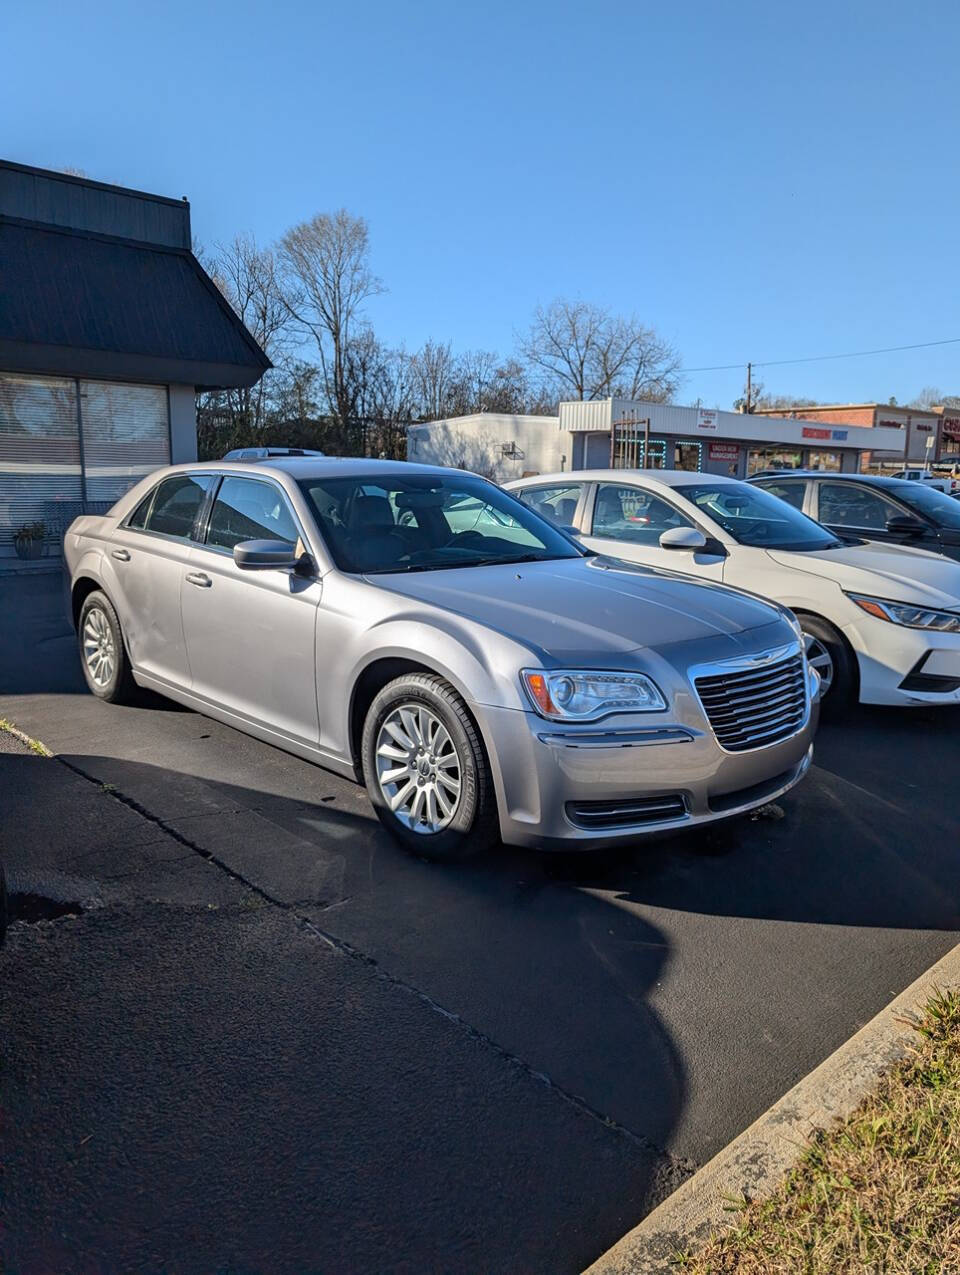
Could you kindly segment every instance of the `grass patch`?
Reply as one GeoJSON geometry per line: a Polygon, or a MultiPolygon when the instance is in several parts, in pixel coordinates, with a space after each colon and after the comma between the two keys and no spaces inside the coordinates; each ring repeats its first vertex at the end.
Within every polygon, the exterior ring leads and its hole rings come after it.
{"type": "Polygon", "coordinates": [[[814,1137],[801,1159],[772,1197],[741,1205],[735,1223],[695,1253],[678,1256],[674,1269],[686,1275],[933,1275],[960,1275],[960,991],[937,993],[928,1004],[917,1027],[917,1043],[910,1056],[890,1070],[877,1089],[850,1117],[814,1137]]]}
{"type": "Polygon", "coordinates": [[[0,718],[0,730],[14,737],[39,756],[50,758],[52,754],[43,743],[28,736],[11,722],[4,718],[0,718]]]}

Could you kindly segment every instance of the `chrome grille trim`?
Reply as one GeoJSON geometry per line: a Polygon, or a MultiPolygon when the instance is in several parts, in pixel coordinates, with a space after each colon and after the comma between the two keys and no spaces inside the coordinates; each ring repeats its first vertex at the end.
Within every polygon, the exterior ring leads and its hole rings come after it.
{"type": "Polygon", "coordinates": [[[767,746],[789,738],[805,726],[810,714],[809,692],[805,659],[802,649],[796,644],[725,662],[697,667],[691,671],[694,686],[705,714],[721,747],[727,752],[740,752],[767,746]]]}

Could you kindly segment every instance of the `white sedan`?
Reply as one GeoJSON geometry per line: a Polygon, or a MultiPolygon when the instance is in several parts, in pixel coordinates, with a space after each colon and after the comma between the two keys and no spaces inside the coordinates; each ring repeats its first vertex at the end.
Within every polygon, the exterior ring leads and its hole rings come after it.
{"type": "Polygon", "coordinates": [[[805,633],[809,661],[820,674],[825,705],[836,709],[855,698],[868,705],[960,704],[960,564],[918,549],[842,539],[761,488],[729,478],[688,471],[594,470],[539,476],[505,484],[521,501],[576,533],[587,547],[620,559],[715,580],[774,600],[794,610],[805,633]]]}

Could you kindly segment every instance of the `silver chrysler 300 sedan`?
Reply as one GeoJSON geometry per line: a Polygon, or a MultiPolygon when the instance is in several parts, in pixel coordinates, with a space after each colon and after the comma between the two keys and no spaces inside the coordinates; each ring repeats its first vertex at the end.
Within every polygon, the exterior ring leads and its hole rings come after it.
{"type": "Polygon", "coordinates": [[[473,474],[411,464],[310,457],[181,466],[158,471],[131,490],[106,516],[76,519],[65,539],[71,601],[86,681],[95,696],[114,703],[144,686],[366,785],[377,815],[396,838],[422,856],[460,859],[496,839],[537,847],[574,848],[629,842],[642,834],[705,823],[752,808],[791,788],[808,769],[817,710],[817,678],[806,662],[796,623],[788,610],[733,590],[591,554],[515,497],[473,474]]]}

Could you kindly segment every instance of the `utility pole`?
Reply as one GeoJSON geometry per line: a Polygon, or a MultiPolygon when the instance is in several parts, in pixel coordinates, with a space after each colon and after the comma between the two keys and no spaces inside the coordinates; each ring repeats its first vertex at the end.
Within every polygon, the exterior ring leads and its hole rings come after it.
{"type": "Polygon", "coordinates": [[[745,410],[748,415],[752,412],[752,364],[748,362],[747,367],[746,394],[746,403],[745,410]]]}
{"type": "Polygon", "coordinates": [[[644,421],[644,469],[650,468],[649,457],[650,427],[650,418],[648,415],[644,421]]]}

